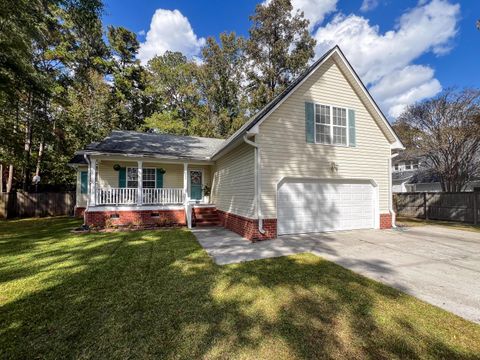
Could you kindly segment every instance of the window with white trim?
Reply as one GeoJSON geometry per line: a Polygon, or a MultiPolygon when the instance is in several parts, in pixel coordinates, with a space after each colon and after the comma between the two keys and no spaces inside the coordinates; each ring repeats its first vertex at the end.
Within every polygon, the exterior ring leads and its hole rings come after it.
{"type": "MultiPolygon", "coordinates": [[[[156,188],[156,168],[142,168],[142,174],[143,180],[142,182],[143,188],[156,188]]],[[[138,169],[129,167],[126,174],[127,180],[127,188],[138,188],[138,169]]]]}
{"type": "Polygon", "coordinates": [[[127,177],[127,188],[137,188],[138,184],[138,172],[137,168],[127,168],[126,179],[127,177]]]}
{"type": "Polygon", "coordinates": [[[143,171],[143,188],[155,188],[156,186],[156,169],[152,168],[144,168],[143,171]]]}
{"type": "Polygon", "coordinates": [[[347,129],[348,125],[347,120],[347,112],[345,108],[343,108],[326,105],[315,104],[315,139],[316,143],[325,144],[342,145],[346,146],[348,144],[347,129]]]}

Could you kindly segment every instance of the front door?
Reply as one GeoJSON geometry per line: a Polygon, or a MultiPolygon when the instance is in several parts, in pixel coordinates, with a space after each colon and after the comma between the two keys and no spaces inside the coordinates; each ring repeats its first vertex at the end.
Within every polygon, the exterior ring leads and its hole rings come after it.
{"type": "Polygon", "coordinates": [[[203,181],[202,176],[202,171],[198,170],[191,170],[190,173],[190,196],[191,200],[201,200],[202,198],[202,185],[203,181]]]}

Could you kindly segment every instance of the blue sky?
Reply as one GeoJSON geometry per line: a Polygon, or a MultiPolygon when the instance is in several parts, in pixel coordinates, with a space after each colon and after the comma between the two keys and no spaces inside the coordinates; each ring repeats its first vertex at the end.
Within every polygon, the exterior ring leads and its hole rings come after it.
{"type": "MultiPolygon", "coordinates": [[[[316,56],[320,56],[329,47],[339,44],[386,114],[393,119],[408,104],[433,96],[443,89],[449,87],[480,87],[480,73],[478,64],[480,52],[480,33],[475,26],[475,21],[480,18],[480,0],[303,0],[291,0],[294,7],[303,11],[312,22],[311,33],[317,40],[316,56]]],[[[224,31],[233,31],[240,35],[247,36],[250,25],[249,18],[259,1],[246,0],[234,1],[165,0],[161,1],[143,0],[106,0],[104,20],[105,25],[123,26],[137,33],[142,45],[139,57],[144,63],[157,53],[161,54],[166,50],[179,50],[191,57],[197,56],[206,36],[215,36],[224,31]]]]}

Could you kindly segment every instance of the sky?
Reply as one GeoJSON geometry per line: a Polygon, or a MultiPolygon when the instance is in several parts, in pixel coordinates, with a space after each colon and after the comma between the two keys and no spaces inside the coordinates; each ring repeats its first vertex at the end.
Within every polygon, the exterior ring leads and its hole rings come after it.
{"type": "MultiPolygon", "coordinates": [[[[480,0],[291,0],[295,10],[301,10],[310,21],[310,32],[316,40],[315,58],[319,57],[331,47],[339,45],[386,115],[392,120],[408,105],[436,95],[446,88],[480,87],[480,31],[476,29],[475,23],[480,17],[480,0]]],[[[190,58],[198,57],[206,38],[210,36],[217,37],[222,32],[232,32],[248,37],[248,30],[251,25],[249,18],[258,3],[267,3],[272,0],[157,0],[105,0],[104,24],[125,27],[136,33],[140,42],[139,59],[144,63],[157,54],[161,56],[166,50],[181,51],[190,58]]]]}

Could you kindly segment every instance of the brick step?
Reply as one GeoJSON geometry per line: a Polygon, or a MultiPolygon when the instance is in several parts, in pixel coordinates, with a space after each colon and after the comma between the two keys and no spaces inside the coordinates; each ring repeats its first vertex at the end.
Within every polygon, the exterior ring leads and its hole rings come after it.
{"type": "Polygon", "coordinates": [[[203,210],[205,209],[200,210],[196,209],[192,212],[195,214],[217,214],[217,213],[216,209],[208,210],[203,210]]]}
{"type": "Polygon", "coordinates": [[[208,221],[210,222],[204,221],[206,222],[196,222],[196,224],[194,225],[201,227],[206,226],[204,227],[209,226],[219,226],[220,224],[219,222],[215,221],[208,221]]]}
{"type": "Polygon", "coordinates": [[[215,220],[219,219],[218,214],[195,214],[194,217],[197,220],[215,220]]]}

